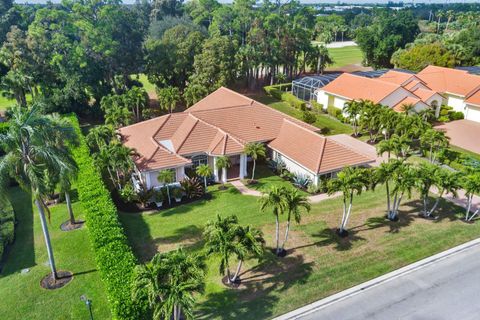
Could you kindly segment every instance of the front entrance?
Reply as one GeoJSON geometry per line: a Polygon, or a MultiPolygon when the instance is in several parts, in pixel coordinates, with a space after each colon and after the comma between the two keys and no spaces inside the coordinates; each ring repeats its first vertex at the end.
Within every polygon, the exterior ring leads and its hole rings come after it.
{"type": "Polygon", "coordinates": [[[231,164],[230,168],[228,168],[227,173],[227,180],[234,180],[239,179],[240,175],[240,155],[237,155],[233,156],[229,156],[231,164]]]}

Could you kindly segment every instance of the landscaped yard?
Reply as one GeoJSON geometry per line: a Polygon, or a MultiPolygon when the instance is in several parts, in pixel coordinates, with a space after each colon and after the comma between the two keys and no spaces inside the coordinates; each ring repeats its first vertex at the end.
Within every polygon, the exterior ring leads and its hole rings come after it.
{"type": "Polygon", "coordinates": [[[363,57],[362,52],[358,46],[346,46],[348,47],[336,48],[329,48],[328,50],[334,62],[329,68],[337,68],[353,64],[361,64],[363,57]]]}
{"type": "MultiPolygon", "coordinates": [[[[274,241],[274,217],[271,212],[259,212],[258,198],[240,195],[233,187],[221,192],[213,186],[210,190],[212,198],[149,214],[121,213],[120,217],[136,253],[144,261],[148,259],[158,250],[163,252],[183,246],[191,250],[199,250],[202,246],[202,233],[205,223],[219,214],[224,215],[237,214],[240,224],[251,224],[263,230],[267,243],[266,253],[260,261],[250,260],[245,265],[241,276],[243,283],[239,289],[228,289],[221,284],[217,258],[209,258],[206,292],[198,301],[197,316],[203,319],[261,319],[275,316],[375,277],[477,237],[480,231],[480,223],[466,224],[458,220],[464,209],[441,201],[440,218],[436,221],[425,220],[417,217],[421,203],[416,198],[406,199],[401,207],[399,222],[387,222],[384,218],[386,204],[384,188],[380,187],[374,192],[366,192],[354,200],[353,214],[348,226],[351,232],[349,239],[340,239],[334,233],[341,216],[341,198],[332,199],[313,205],[310,214],[305,215],[300,225],[294,224],[287,247],[288,255],[284,258],[276,258],[270,251],[274,241]]],[[[232,269],[236,262],[233,258],[232,269]]]]}
{"type": "MultiPolygon", "coordinates": [[[[290,181],[285,180],[271,171],[265,163],[258,161],[255,172],[255,177],[254,177],[257,182],[253,184],[248,185],[248,188],[260,191],[265,193],[269,191],[272,186],[282,187],[282,186],[286,187],[295,188],[290,181]]],[[[248,175],[245,180],[251,179],[251,166],[249,166],[249,170],[248,175]]],[[[302,190],[298,189],[301,194],[308,196],[310,195],[302,190]]],[[[247,181],[244,182],[247,183],[247,181]]]]}
{"type": "MultiPolygon", "coordinates": [[[[313,125],[321,129],[326,129],[325,135],[343,134],[349,134],[353,133],[352,127],[333,118],[326,114],[317,114],[317,120],[313,125]]],[[[302,119],[302,112],[299,110],[292,107],[287,103],[283,101],[276,100],[275,98],[267,96],[264,94],[257,94],[255,95],[251,95],[250,97],[275,109],[298,119],[302,119]]]]}
{"type": "Polygon", "coordinates": [[[15,100],[12,100],[5,97],[0,93],[0,111],[3,111],[7,109],[7,107],[9,107],[15,104],[15,100]]]}
{"type": "MultiPolygon", "coordinates": [[[[13,188],[10,195],[18,223],[16,227],[16,239],[6,258],[6,263],[0,275],[0,319],[88,319],[89,315],[85,303],[80,300],[80,296],[84,294],[93,301],[93,313],[96,319],[110,319],[110,312],[103,284],[98,274],[89,241],[87,228],[66,232],[61,231],[59,227],[68,217],[65,204],[61,204],[51,208],[52,215],[49,228],[57,266],[58,270],[68,270],[74,273],[74,279],[63,288],[55,290],[46,290],[40,287],[40,280],[50,272],[44,240],[36,208],[32,208],[32,203],[29,196],[18,188],[13,188]],[[30,272],[24,273],[20,271],[28,268],[30,272]]],[[[83,217],[82,208],[80,202],[74,202],[73,209],[79,219],[83,217]]]]}

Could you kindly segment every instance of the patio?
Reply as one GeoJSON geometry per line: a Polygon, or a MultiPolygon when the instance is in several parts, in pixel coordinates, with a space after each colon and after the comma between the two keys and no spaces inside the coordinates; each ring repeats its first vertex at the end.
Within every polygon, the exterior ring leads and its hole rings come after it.
{"type": "Polygon", "coordinates": [[[461,148],[475,153],[480,154],[480,145],[476,139],[478,137],[480,137],[480,123],[468,120],[457,120],[459,121],[454,121],[437,126],[436,129],[440,130],[445,131],[447,135],[450,139],[451,144],[461,148]]]}

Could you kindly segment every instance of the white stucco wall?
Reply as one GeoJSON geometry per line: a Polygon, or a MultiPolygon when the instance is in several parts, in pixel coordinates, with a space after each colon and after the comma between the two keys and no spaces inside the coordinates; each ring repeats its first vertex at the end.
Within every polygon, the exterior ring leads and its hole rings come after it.
{"type": "Polygon", "coordinates": [[[346,102],[350,101],[349,100],[335,96],[334,95],[333,103],[332,105],[337,108],[343,110],[344,107],[346,102]]]}
{"type": "Polygon", "coordinates": [[[274,150],[273,151],[273,159],[276,161],[282,161],[285,165],[287,170],[292,173],[296,175],[302,175],[307,177],[316,185],[318,182],[318,176],[314,174],[293,160],[285,156],[274,150]]]}
{"type": "Polygon", "coordinates": [[[390,107],[392,107],[398,104],[399,102],[407,97],[414,96],[412,93],[407,90],[403,88],[398,88],[390,94],[380,101],[380,104],[390,107]]]}
{"type": "Polygon", "coordinates": [[[446,93],[448,94],[444,94],[446,98],[446,100],[445,104],[448,106],[453,107],[453,110],[461,112],[465,112],[465,105],[464,98],[462,97],[457,96],[453,95],[446,93]]]}
{"type": "Polygon", "coordinates": [[[324,110],[326,110],[328,106],[328,95],[325,91],[321,90],[318,90],[317,93],[317,102],[321,104],[322,104],[324,110]]]}
{"type": "Polygon", "coordinates": [[[467,107],[464,113],[465,113],[465,119],[477,122],[480,122],[480,107],[478,106],[468,105],[467,103],[467,107]]]}

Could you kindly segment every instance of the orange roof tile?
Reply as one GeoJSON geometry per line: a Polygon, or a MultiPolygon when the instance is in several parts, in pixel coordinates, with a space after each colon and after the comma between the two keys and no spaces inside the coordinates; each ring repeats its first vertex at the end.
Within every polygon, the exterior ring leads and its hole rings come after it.
{"type": "Polygon", "coordinates": [[[406,105],[410,104],[415,105],[422,100],[416,97],[407,96],[409,97],[406,97],[400,101],[394,106],[393,105],[393,110],[397,112],[404,112],[403,107],[405,105],[406,105]]]}
{"type": "Polygon", "coordinates": [[[462,96],[467,96],[474,90],[480,86],[480,76],[470,74],[466,71],[462,70],[448,68],[433,66],[428,66],[417,74],[417,77],[421,79],[429,87],[433,90],[439,92],[444,93],[448,92],[462,96]]]}
{"type": "Polygon", "coordinates": [[[402,85],[412,78],[415,79],[415,75],[404,72],[397,71],[393,70],[389,70],[389,71],[379,77],[378,79],[400,85],[402,85]]]}
{"type": "Polygon", "coordinates": [[[378,103],[387,96],[399,88],[401,87],[397,84],[389,82],[346,73],[344,73],[321,89],[326,92],[353,100],[361,100],[359,99],[369,100],[378,103]]]}
{"type": "Polygon", "coordinates": [[[288,120],[284,120],[278,137],[269,143],[268,146],[284,155],[314,173],[326,173],[340,169],[346,166],[365,164],[375,161],[375,160],[357,152],[329,138],[312,131],[306,129],[288,120]]]}
{"type": "Polygon", "coordinates": [[[417,96],[424,102],[425,102],[433,96],[433,95],[438,94],[438,93],[432,90],[430,90],[422,88],[419,88],[413,91],[413,93],[417,96]]]}
{"type": "Polygon", "coordinates": [[[468,99],[466,99],[466,103],[468,104],[477,105],[475,106],[480,106],[480,89],[479,89],[468,97],[468,99]]]}
{"type": "Polygon", "coordinates": [[[188,112],[220,109],[232,107],[245,106],[250,105],[255,101],[230,89],[223,87],[221,87],[215,91],[192,106],[188,110],[188,112]]]}

